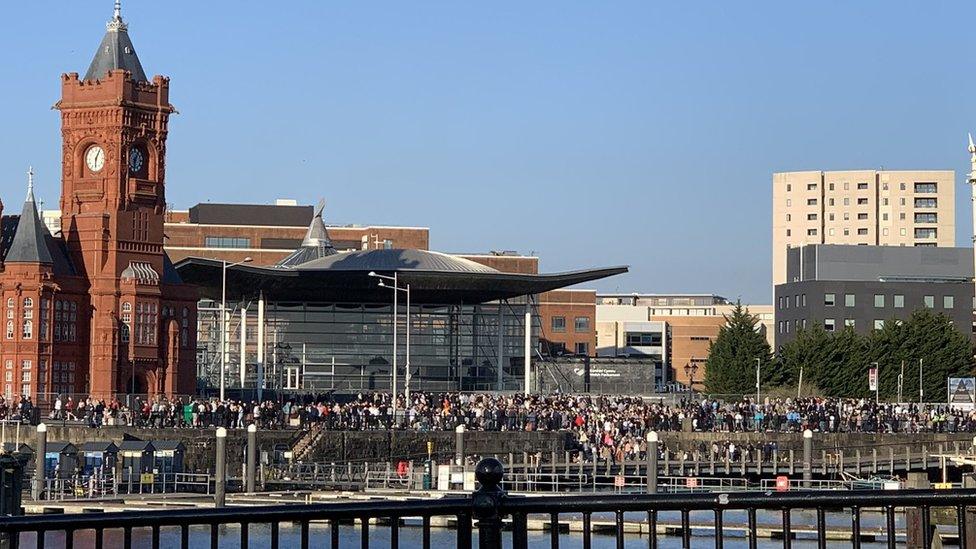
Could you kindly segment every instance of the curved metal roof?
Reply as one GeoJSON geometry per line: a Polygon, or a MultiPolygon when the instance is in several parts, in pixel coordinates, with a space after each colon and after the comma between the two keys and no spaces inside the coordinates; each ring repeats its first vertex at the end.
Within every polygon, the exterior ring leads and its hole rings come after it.
{"type": "Polygon", "coordinates": [[[301,270],[378,271],[400,272],[411,271],[469,273],[497,273],[497,270],[467,259],[438,252],[410,249],[380,249],[372,250],[355,251],[337,254],[307,262],[293,268],[301,270]]]}
{"type": "MultiPolygon", "coordinates": [[[[628,267],[615,267],[550,274],[527,274],[505,273],[466,259],[441,253],[419,250],[393,249],[345,252],[292,267],[236,265],[227,268],[227,294],[230,299],[251,298],[262,292],[269,301],[304,301],[362,303],[387,303],[391,300],[390,289],[379,287],[377,279],[369,276],[370,272],[398,277],[400,286],[410,284],[412,301],[417,304],[473,304],[540,293],[627,272],[628,267]]],[[[221,294],[222,261],[190,257],[177,263],[176,268],[183,282],[199,286],[203,296],[218,300],[221,294]]]]}

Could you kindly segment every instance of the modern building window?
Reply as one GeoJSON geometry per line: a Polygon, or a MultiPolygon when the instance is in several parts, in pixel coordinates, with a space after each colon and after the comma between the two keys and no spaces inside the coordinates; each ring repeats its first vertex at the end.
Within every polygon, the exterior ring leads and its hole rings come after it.
{"type": "Polygon", "coordinates": [[[789,192],[791,191],[791,184],[787,184],[786,187],[786,191],[789,192]]]}
{"type": "Polygon", "coordinates": [[[858,220],[867,220],[868,218],[868,214],[866,213],[858,213],[858,220]]]}
{"type": "Polygon", "coordinates": [[[210,248],[251,248],[250,238],[235,237],[205,236],[205,247],[210,248]]]}
{"type": "Polygon", "coordinates": [[[808,235],[809,236],[816,236],[817,234],[817,229],[808,229],[807,233],[808,235]]]}
{"type": "Polygon", "coordinates": [[[578,355],[589,355],[589,350],[588,343],[584,342],[577,342],[575,345],[575,353],[578,355]]]}
{"type": "Polygon", "coordinates": [[[874,328],[875,330],[879,330],[883,329],[884,325],[884,320],[879,319],[875,319],[874,322],[874,328]]]}
{"type": "Polygon", "coordinates": [[[786,204],[787,207],[790,207],[791,205],[791,199],[787,199],[786,204]]]}
{"type": "Polygon", "coordinates": [[[933,209],[937,208],[937,198],[914,198],[914,204],[915,208],[920,209],[933,209]]]}
{"type": "Polygon", "coordinates": [[[914,233],[915,238],[922,239],[937,238],[937,228],[915,228],[914,233]]]}
{"type": "Polygon", "coordinates": [[[785,297],[781,296],[778,298],[779,304],[779,309],[782,310],[784,309],[784,298],[785,297]]]}
{"type": "Polygon", "coordinates": [[[835,320],[833,319],[825,319],[824,322],[824,329],[829,332],[833,332],[835,329],[835,320]]]}
{"type": "Polygon", "coordinates": [[[551,328],[553,332],[561,333],[566,331],[566,318],[562,316],[554,316],[551,320],[551,328]]]}
{"type": "Polygon", "coordinates": [[[885,294],[874,294],[874,308],[885,308],[885,294]]]}
{"type": "Polygon", "coordinates": [[[850,204],[850,199],[848,198],[844,198],[843,203],[844,206],[849,206],[850,204]]]}
{"type": "Polygon", "coordinates": [[[835,216],[833,213],[829,213],[828,216],[829,221],[833,221],[835,220],[835,216]]]}
{"type": "Polygon", "coordinates": [[[943,308],[946,309],[953,309],[954,307],[954,296],[944,296],[943,299],[943,308]]]}
{"type": "Polygon", "coordinates": [[[828,188],[830,191],[834,191],[834,183],[829,183],[828,188]]]}
{"type": "Polygon", "coordinates": [[[845,228],[843,231],[844,236],[849,236],[850,232],[848,228],[845,228]]]}
{"type": "Polygon", "coordinates": [[[858,235],[867,235],[868,233],[868,229],[866,228],[859,228],[858,231],[858,235]]]}
{"type": "Polygon", "coordinates": [[[810,206],[816,206],[817,204],[818,203],[816,198],[812,198],[807,200],[807,205],[810,206]]]}
{"type": "Polygon", "coordinates": [[[786,229],[786,236],[789,237],[791,236],[791,231],[790,229],[786,229]]]}
{"type": "Polygon", "coordinates": [[[778,324],[778,331],[780,334],[784,333],[784,323],[783,321],[779,321],[778,324]]]}
{"type": "Polygon", "coordinates": [[[864,182],[861,182],[857,184],[857,189],[860,190],[867,190],[868,188],[868,183],[864,182]]]}
{"type": "Polygon", "coordinates": [[[869,202],[868,198],[858,198],[857,203],[859,205],[867,205],[869,202]]]}
{"type": "Polygon", "coordinates": [[[914,189],[915,193],[937,193],[937,184],[933,182],[929,183],[929,182],[922,183],[916,182],[914,185],[914,189]]]}
{"type": "Polygon", "coordinates": [[[626,335],[627,346],[662,346],[662,337],[660,333],[651,333],[629,332],[626,335]]]}
{"type": "Polygon", "coordinates": [[[882,205],[884,206],[888,206],[889,204],[889,199],[887,198],[883,198],[882,201],[882,205]]]}
{"type": "Polygon", "coordinates": [[[811,183],[807,185],[807,189],[808,191],[812,191],[817,189],[817,184],[815,183],[811,183]]]}
{"type": "Polygon", "coordinates": [[[833,306],[835,305],[836,295],[833,293],[828,293],[824,294],[824,305],[827,306],[833,306]]]}
{"type": "Polygon", "coordinates": [[[845,327],[855,328],[855,319],[849,318],[848,318],[844,320],[844,323],[845,327]]]}
{"type": "Polygon", "coordinates": [[[933,212],[928,212],[926,213],[914,213],[914,219],[915,223],[937,223],[937,213],[933,212]]]}
{"type": "Polygon", "coordinates": [[[586,316],[579,316],[574,319],[574,328],[576,332],[590,332],[590,318],[586,316]]]}
{"type": "Polygon", "coordinates": [[[886,226],[886,228],[883,228],[882,231],[883,236],[889,236],[889,230],[886,226]]]}
{"type": "Polygon", "coordinates": [[[849,182],[844,182],[843,186],[844,188],[844,190],[849,190],[849,182]]]}
{"type": "Polygon", "coordinates": [[[845,306],[848,307],[854,307],[855,305],[855,295],[853,294],[845,294],[845,306]]]}
{"type": "Polygon", "coordinates": [[[830,206],[834,206],[834,198],[829,198],[828,201],[828,205],[830,206]]]}
{"type": "Polygon", "coordinates": [[[934,302],[935,304],[934,296],[924,296],[923,300],[924,304],[925,307],[930,308],[934,308],[934,302]]]}
{"type": "Polygon", "coordinates": [[[901,191],[905,191],[906,189],[906,183],[902,182],[901,184],[900,182],[900,189],[901,191]]]}
{"type": "Polygon", "coordinates": [[[830,236],[834,236],[835,232],[835,230],[834,228],[830,228],[829,230],[828,228],[828,235],[830,236]]]}
{"type": "Polygon", "coordinates": [[[900,234],[901,236],[905,236],[907,235],[907,231],[906,228],[901,228],[900,230],[900,234]]]}
{"type": "MultiPolygon", "coordinates": [[[[801,302],[803,307],[806,307],[806,294],[801,294],[801,302]]],[[[976,299],[975,297],[974,299],[976,299]]]]}
{"type": "Polygon", "coordinates": [[[817,219],[817,214],[815,213],[810,213],[812,214],[808,214],[807,217],[808,221],[816,221],[817,219]]]}

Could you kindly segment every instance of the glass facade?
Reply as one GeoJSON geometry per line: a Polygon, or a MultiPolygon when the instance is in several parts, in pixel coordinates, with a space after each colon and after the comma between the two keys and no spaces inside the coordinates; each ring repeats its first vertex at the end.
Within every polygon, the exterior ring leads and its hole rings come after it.
{"type": "MultiPolygon", "coordinates": [[[[265,307],[265,389],[304,392],[389,390],[392,383],[393,324],[392,304],[288,302],[268,302],[265,307]]],[[[493,390],[497,387],[498,355],[501,350],[503,390],[520,390],[523,382],[524,325],[526,308],[525,298],[506,302],[475,305],[412,305],[410,314],[411,332],[410,338],[411,390],[436,391],[461,390],[470,391],[493,390]],[[499,345],[499,318],[502,326],[501,349],[499,345]]],[[[257,382],[257,301],[228,304],[226,355],[228,388],[241,389],[241,328],[243,317],[245,342],[243,389],[254,389],[257,382]],[[242,306],[247,308],[247,315],[241,316],[242,306]]],[[[219,303],[203,300],[199,306],[198,345],[199,378],[203,385],[212,388],[219,386],[220,343],[219,303]]],[[[401,302],[397,337],[399,389],[402,393],[406,369],[406,309],[401,302]]],[[[539,316],[533,303],[532,349],[537,348],[539,316]]]]}

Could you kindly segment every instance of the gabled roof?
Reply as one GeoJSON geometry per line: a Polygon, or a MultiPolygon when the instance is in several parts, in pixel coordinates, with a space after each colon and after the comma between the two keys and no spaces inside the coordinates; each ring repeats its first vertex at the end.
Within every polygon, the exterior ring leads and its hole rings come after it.
{"type": "Polygon", "coordinates": [[[186,447],[182,441],[174,440],[159,440],[157,441],[153,441],[153,445],[156,451],[185,451],[186,447]]]}
{"type": "Polygon", "coordinates": [[[140,82],[149,82],[127,31],[127,26],[121,18],[120,7],[117,2],[113,20],[107,24],[107,30],[84,78],[86,80],[95,80],[103,78],[111,71],[120,69],[130,72],[133,79],[140,82]]]}
{"type": "Polygon", "coordinates": [[[95,452],[116,453],[120,450],[112,441],[91,441],[83,444],[81,448],[82,452],[95,452]]]}
{"type": "Polygon", "coordinates": [[[152,452],[154,448],[153,444],[149,441],[135,440],[123,440],[118,446],[121,451],[131,451],[152,452]]]}
{"type": "Polygon", "coordinates": [[[60,441],[48,441],[45,449],[45,453],[67,453],[69,454],[78,452],[78,448],[70,442],[60,441]]]}
{"type": "Polygon", "coordinates": [[[37,211],[33,190],[33,171],[30,170],[27,196],[23,208],[14,236],[4,259],[6,263],[31,263],[54,264],[46,239],[49,234],[45,226],[41,221],[37,211]]]}

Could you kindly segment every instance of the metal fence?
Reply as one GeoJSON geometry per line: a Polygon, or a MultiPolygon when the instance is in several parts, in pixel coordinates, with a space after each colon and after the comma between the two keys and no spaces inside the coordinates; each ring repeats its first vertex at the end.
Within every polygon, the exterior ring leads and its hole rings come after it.
{"type": "Polygon", "coordinates": [[[730,515],[744,516],[744,535],[750,548],[757,547],[761,529],[774,529],[784,548],[791,548],[795,535],[791,514],[814,511],[816,517],[809,529],[819,548],[834,547],[839,540],[857,549],[871,535],[891,548],[903,542],[907,530],[897,528],[896,514],[916,513],[907,521],[909,538],[915,534],[917,546],[931,547],[936,531],[932,528],[934,511],[948,509],[953,532],[959,546],[969,547],[974,521],[967,516],[967,510],[976,506],[976,490],[927,490],[775,493],[767,492],[741,492],[710,494],[600,495],[556,497],[514,497],[500,489],[504,478],[502,463],[488,457],[477,465],[480,488],[469,496],[429,500],[352,502],[335,504],[166,510],[160,511],[0,517],[0,534],[13,549],[25,544],[40,547],[74,547],[77,537],[99,548],[121,535],[121,547],[146,546],[191,547],[207,544],[199,536],[207,536],[213,549],[227,545],[277,547],[349,546],[350,538],[340,538],[340,530],[352,523],[361,548],[371,547],[370,535],[382,527],[383,546],[400,547],[400,531],[407,519],[419,519],[424,548],[432,547],[432,520],[454,524],[454,546],[471,549],[476,531],[478,547],[496,549],[504,545],[520,549],[528,548],[528,532],[542,521],[551,547],[559,547],[565,517],[580,517],[583,548],[591,548],[598,531],[610,535],[619,549],[629,540],[640,538],[652,549],[667,532],[657,528],[660,515],[679,516],[681,546],[692,547],[693,517],[707,516],[715,548],[722,548],[732,529],[725,522],[730,515]],[[862,518],[870,512],[882,518],[877,533],[862,532],[862,518]],[[850,520],[843,528],[828,530],[827,514],[844,513],[850,520]],[[252,537],[252,526],[269,525],[269,539],[252,537]],[[636,532],[625,524],[625,515],[641,520],[636,532]],[[762,526],[756,522],[759,513],[766,517],[762,526]],[[777,525],[770,525],[768,517],[776,517],[777,525]]]}

